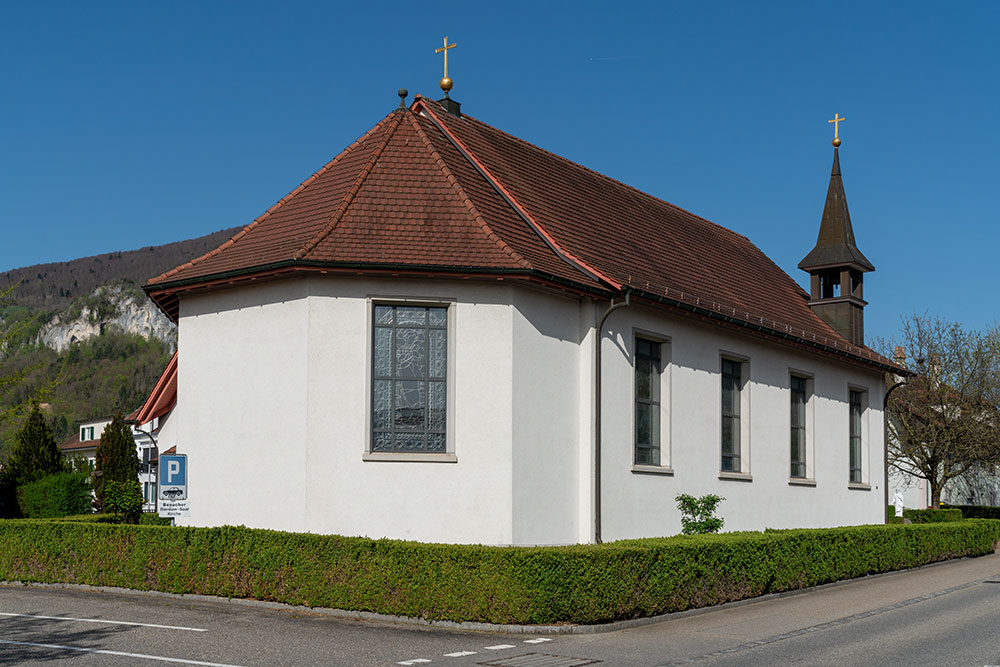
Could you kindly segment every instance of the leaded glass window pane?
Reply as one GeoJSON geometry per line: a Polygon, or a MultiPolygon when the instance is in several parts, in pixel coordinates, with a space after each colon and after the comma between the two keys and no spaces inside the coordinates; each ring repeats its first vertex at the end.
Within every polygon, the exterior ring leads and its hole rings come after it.
{"type": "Polygon", "coordinates": [[[635,338],[635,413],[634,458],[635,464],[660,465],[660,384],[661,380],[660,343],[640,338],[635,338]]]}
{"type": "Polygon", "coordinates": [[[438,307],[375,305],[374,314],[372,373],[372,451],[429,452],[446,452],[447,374],[447,308],[438,307]]]}
{"type": "Polygon", "coordinates": [[[851,390],[850,395],[850,423],[849,450],[850,482],[862,483],[862,419],[864,392],[851,390]]]}
{"type": "Polygon", "coordinates": [[[446,331],[443,329],[431,329],[428,331],[429,353],[429,376],[433,378],[444,378],[446,375],[446,331]]]}
{"type": "Polygon", "coordinates": [[[806,477],[806,417],[805,413],[807,397],[807,379],[791,375],[790,387],[791,391],[790,448],[790,477],[806,477]]]}
{"type": "Polygon", "coordinates": [[[741,409],[741,391],[742,387],[741,372],[741,363],[728,359],[722,359],[721,414],[721,471],[733,472],[740,471],[741,433],[740,415],[741,409]]]}
{"type": "Polygon", "coordinates": [[[388,377],[392,375],[392,337],[393,329],[386,327],[376,327],[374,333],[374,365],[373,372],[375,377],[388,377]]]}

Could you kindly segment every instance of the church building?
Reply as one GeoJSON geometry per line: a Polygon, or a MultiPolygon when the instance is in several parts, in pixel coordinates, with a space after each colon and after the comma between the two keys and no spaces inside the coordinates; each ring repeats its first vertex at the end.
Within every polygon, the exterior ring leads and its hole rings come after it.
{"type": "Polygon", "coordinates": [[[468,116],[450,96],[447,76],[440,101],[419,96],[396,109],[221,247],[148,281],[147,293],[179,325],[176,389],[170,445],[187,456],[190,515],[177,521],[189,525],[237,524],[282,530],[456,543],[515,545],[584,543],[676,534],[681,530],[675,495],[720,494],[725,531],[883,523],[885,495],[884,376],[900,369],[864,345],[862,277],[874,268],[856,245],[841,178],[837,146],[817,243],[800,264],[812,280],[808,294],[745,237],[468,116]]]}

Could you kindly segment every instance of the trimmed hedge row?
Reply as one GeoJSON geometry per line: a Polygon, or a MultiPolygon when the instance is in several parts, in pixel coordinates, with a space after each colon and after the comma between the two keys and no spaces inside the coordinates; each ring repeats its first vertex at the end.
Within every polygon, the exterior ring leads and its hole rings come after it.
{"type": "Polygon", "coordinates": [[[963,519],[963,513],[957,509],[917,509],[903,508],[903,517],[909,519],[914,523],[931,523],[940,522],[959,521],[963,519]]]}
{"type": "MultiPolygon", "coordinates": [[[[76,514],[54,518],[55,521],[72,522],[103,523],[109,523],[116,524],[125,523],[125,517],[119,514],[109,513],[92,513],[88,514],[76,514]]],[[[139,517],[139,525],[169,526],[172,521],[168,518],[160,517],[156,512],[142,512],[139,517]]]]}
{"type": "Polygon", "coordinates": [[[959,510],[964,518],[1000,519],[1000,507],[988,506],[953,505],[943,505],[940,507],[945,508],[959,510]]]}
{"type": "Polygon", "coordinates": [[[441,620],[518,624],[593,623],[657,615],[929,563],[950,558],[991,553],[1000,536],[1000,521],[971,520],[954,523],[875,526],[685,536],[560,547],[495,547],[433,544],[279,532],[238,527],[188,528],[23,520],[0,522],[0,580],[75,583],[256,599],[441,620]]]}

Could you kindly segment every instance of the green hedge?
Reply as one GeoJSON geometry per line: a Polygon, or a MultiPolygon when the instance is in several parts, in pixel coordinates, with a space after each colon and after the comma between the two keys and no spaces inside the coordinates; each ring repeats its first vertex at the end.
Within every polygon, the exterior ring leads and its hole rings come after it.
{"type": "Polygon", "coordinates": [[[237,527],[178,528],[55,521],[0,521],[0,580],[74,583],[246,598],[442,620],[521,624],[594,623],[656,615],[919,565],[950,558],[991,553],[1000,536],[1000,521],[972,520],[962,522],[903,526],[891,525],[687,536],[560,547],[494,547],[432,544],[278,532],[237,527]]]}
{"type": "Polygon", "coordinates": [[[19,508],[22,516],[30,518],[51,518],[82,513],[90,510],[92,501],[88,474],[83,472],[64,472],[47,476],[35,482],[19,486],[16,491],[19,508]]]}
{"type": "Polygon", "coordinates": [[[988,506],[954,505],[945,505],[941,504],[942,508],[954,509],[959,510],[964,518],[1000,519],[1000,507],[988,506]]]}
{"type": "Polygon", "coordinates": [[[903,517],[909,519],[914,523],[929,523],[958,521],[962,520],[963,516],[962,512],[957,509],[917,509],[903,508],[903,517]]]}
{"type": "MultiPolygon", "coordinates": [[[[113,523],[114,524],[125,523],[124,517],[118,514],[110,513],[93,513],[89,514],[81,514],[64,516],[56,518],[53,520],[68,522],[113,523]]],[[[140,525],[146,525],[169,526],[171,520],[160,516],[153,512],[144,512],[140,515],[139,522],[140,525]]]]}

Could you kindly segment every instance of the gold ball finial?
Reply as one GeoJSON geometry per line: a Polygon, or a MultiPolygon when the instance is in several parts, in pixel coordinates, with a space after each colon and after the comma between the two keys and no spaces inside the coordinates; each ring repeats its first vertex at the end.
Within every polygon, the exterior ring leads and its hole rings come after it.
{"type": "Polygon", "coordinates": [[[835,138],[832,142],[832,144],[834,147],[838,147],[841,145],[841,141],[839,138],[835,138]]]}
{"type": "Polygon", "coordinates": [[[453,86],[453,82],[451,78],[446,76],[441,79],[440,83],[440,87],[445,93],[451,90],[453,86]]]}

